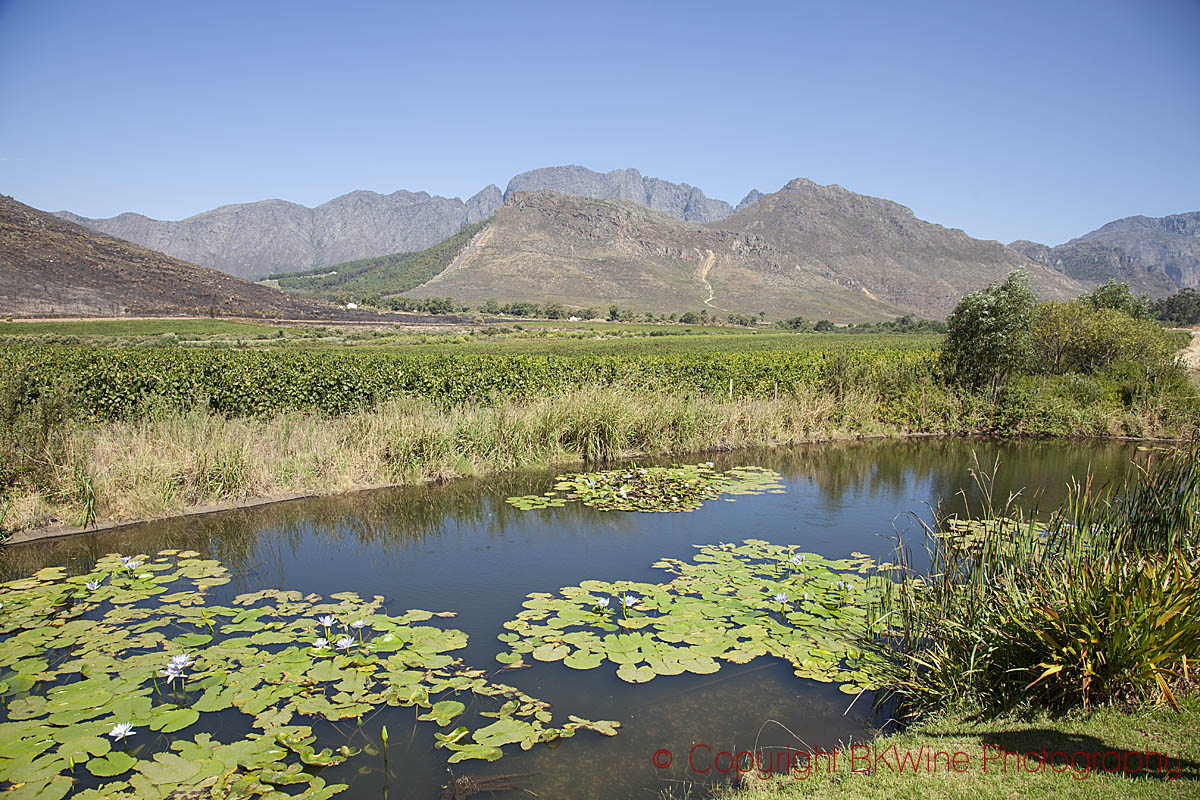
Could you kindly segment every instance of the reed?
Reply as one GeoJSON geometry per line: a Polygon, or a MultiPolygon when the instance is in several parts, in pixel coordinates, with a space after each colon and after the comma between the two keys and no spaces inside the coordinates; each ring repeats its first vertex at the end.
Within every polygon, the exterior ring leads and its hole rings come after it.
{"type": "Polygon", "coordinates": [[[1200,654],[1200,556],[1197,552],[1200,448],[1194,444],[1157,453],[1121,486],[1102,487],[1089,476],[1071,486],[1068,498],[1057,510],[1022,518],[1012,498],[994,498],[989,491],[994,473],[977,466],[973,474],[983,491],[983,505],[969,520],[937,514],[933,521],[920,520],[929,569],[915,569],[910,551],[903,547],[879,617],[883,621],[870,645],[881,664],[881,681],[911,714],[965,705],[991,714],[1022,705],[1058,709],[1109,703],[1151,701],[1177,706],[1174,688],[1188,677],[1200,654]]]}

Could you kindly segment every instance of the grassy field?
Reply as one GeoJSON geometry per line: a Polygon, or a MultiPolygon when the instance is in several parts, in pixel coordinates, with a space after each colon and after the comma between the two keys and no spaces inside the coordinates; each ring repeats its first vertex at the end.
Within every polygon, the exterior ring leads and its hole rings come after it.
{"type": "MultiPolygon", "coordinates": [[[[1200,700],[1193,694],[1182,698],[1180,712],[1165,708],[1122,709],[1110,707],[1058,716],[1042,714],[1015,715],[984,721],[963,713],[948,713],[928,720],[902,733],[884,736],[868,745],[839,750],[834,757],[813,761],[818,769],[765,780],[755,771],[743,776],[740,789],[725,788],[714,795],[725,800],[833,800],[989,800],[993,798],[1025,798],[1029,800],[1147,800],[1200,797],[1200,700]],[[1139,769],[1147,750],[1167,756],[1162,761],[1152,755],[1148,770],[1139,769]],[[1108,770],[1095,762],[1108,752],[1108,770]],[[934,758],[935,753],[949,754],[953,766],[948,770],[945,756],[934,758]],[[1063,763],[1067,757],[1075,757],[1077,769],[1063,763]],[[1116,771],[1123,762],[1132,774],[1116,771]],[[897,761],[907,758],[902,772],[897,761]]],[[[690,796],[681,790],[666,797],[690,796]]]]}

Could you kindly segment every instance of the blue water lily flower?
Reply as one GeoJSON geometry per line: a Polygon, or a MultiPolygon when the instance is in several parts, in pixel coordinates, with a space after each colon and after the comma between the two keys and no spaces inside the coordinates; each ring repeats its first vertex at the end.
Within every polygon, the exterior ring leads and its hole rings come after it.
{"type": "Polygon", "coordinates": [[[354,639],[344,635],[335,642],[335,647],[343,650],[348,649],[355,644],[354,639]]]}
{"type": "Polygon", "coordinates": [[[350,627],[357,630],[363,629],[366,625],[365,620],[356,620],[350,623],[350,627]]]}
{"type": "Polygon", "coordinates": [[[784,604],[789,602],[789,596],[785,593],[776,593],[773,598],[778,603],[784,604]]]}
{"type": "Polygon", "coordinates": [[[606,597],[602,597],[596,603],[597,607],[604,609],[608,608],[610,604],[610,598],[606,597]]]}
{"type": "Polygon", "coordinates": [[[111,737],[115,740],[120,740],[135,733],[134,726],[130,723],[117,723],[110,731],[107,735],[111,737]]]}
{"type": "Polygon", "coordinates": [[[184,672],[183,668],[173,663],[168,663],[166,669],[158,674],[168,679],[167,680],[167,684],[172,684],[175,679],[184,677],[184,672]]]}
{"type": "Polygon", "coordinates": [[[805,554],[794,554],[789,560],[790,563],[795,566],[800,566],[803,562],[805,558],[805,554]]]}
{"type": "Polygon", "coordinates": [[[325,615],[318,618],[318,623],[326,628],[330,628],[336,624],[336,618],[331,615],[325,615]]]}
{"type": "Polygon", "coordinates": [[[319,650],[329,649],[328,639],[321,637],[314,639],[313,648],[319,650]]]}
{"type": "Polygon", "coordinates": [[[88,581],[85,585],[88,590],[92,591],[96,591],[100,587],[101,583],[99,580],[94,580],[92,581],[88,581]]]}

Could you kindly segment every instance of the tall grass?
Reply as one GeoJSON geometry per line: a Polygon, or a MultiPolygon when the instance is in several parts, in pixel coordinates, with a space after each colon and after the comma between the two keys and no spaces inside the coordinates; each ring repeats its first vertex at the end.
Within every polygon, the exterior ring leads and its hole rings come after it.
{"type": "Polygon", "coordinates": [[[56,440],[58,448],[36,480],[14,479],[4,489],[13,502],[6,524],[13,530],[92,518],[99,521],[165,516],[200,506],[299,493],[327,493],[379,485],[415,483],[560,463],[605,461],[638,454],[654,455],[781,445],[869,433],[902,433],[905,429],[875,420],[873,399],[865,394],[839,405],[824,393],[805,390],[774,400],[691,397],[610,387],[588,387],[538,399],[444,406],[419,398],[395,398],[372,410],[333,416],[286,411],[267,418],[227,418],[198,407],[184,412],[161,407],[130,421],[95,423],[64,421],[56,440]]]}
{"type": "Polygon", "coordinates": [[[965,704],[986,711],[1001,711],[1023,703],[1058,708],[1147,699],[1177,705],[1172,686],[1187,678],[1200,652],[1200,556],[1197,552],[1200,448],[1195,444],[1154,455],[1133,477],[1116,487],[1101,487],[1090,477],[1073,484],[1062,507],[1023,519],[1012,498],[995,498],[990,495],[991,475],[977,465],[974,475],[984,491],[982,507],[968,520],[938,514],[934,522],[921,522],[929,564],[928,571],[917,570],[904,548],[881,612],[882,628],[870,647],[880,660],[882,679],[914,713],[965,704]]]}

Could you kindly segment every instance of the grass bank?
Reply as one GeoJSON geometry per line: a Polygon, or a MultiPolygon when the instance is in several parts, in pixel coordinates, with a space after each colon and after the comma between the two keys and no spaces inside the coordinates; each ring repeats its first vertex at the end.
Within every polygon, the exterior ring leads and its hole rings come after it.
{"type": "MultiPolygon", "coordinates": [[[[1200,797],[1200,701],[1194,693],[1181,698],[1181,711],[1165,708],[1123,709],[1109,706],[1089,713],[1077,712],[1056,717],[1044,713],[1015,715],[983,722],[962,713],[947,713],[925,720],[902,733],[882,736],[866,747],[844,748],[829,757],[816,759],[813,770],[763,779],[758,772],[743,775],[740,786],[720,788],[712,796],[726,800],[791,800],[795,798],[851,800],[983,800],[990,798],[1129,800],[1200,797]],[[1152,754],[1147,769],[1140,768],[1148,751],[1152,754]],[[1074,757],[1076,768],[1064,762],[1074,757]],[[902,772],[897,761],[906,759],[902,772]],[[1121,763],[1130,773],[1119,772],[1121,763]]],[[[677,792],[667,797],[685,797],[687,793],[677,792]]]]}
{"type": "Polygon", "coordinates": [[[331,415],[287,409],[265,417],[226,417],[199,406],[187,411],[160,407],[127,420],[87,421],[46,402],[17,406],[6,419],[0,441],[7,499],[3,527],[9,532],[61,524],[79,525],[182,514],[198,507],[302,493],[334,493],[387,484],[410,484],[522,468],[641,455],[659,455],[793,444],[866,435],[897,436],[915,433],[976,433],[1176,436],[1189,434],[1196,421],[1151,396],[1130,405],[1076,402],[1053,381],[1042,381],[1006,399],[959,392],[931,384],[907,395],[901,405],[887,387],[866,383],[849,387],[797,388],[777,400],[679,394],[612,385],[580,387],[536,398],[445,404],[417,397],[393,398],[371,409],[331,415]]]}

